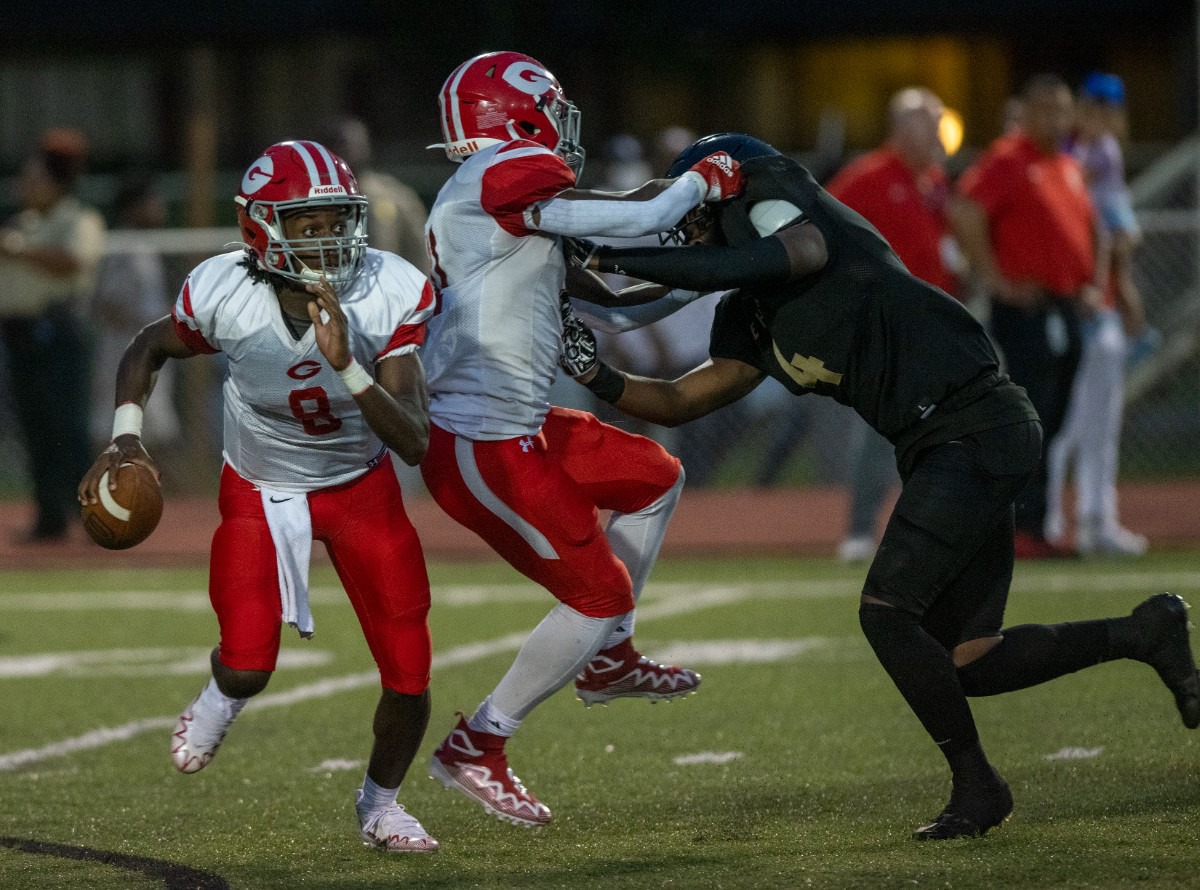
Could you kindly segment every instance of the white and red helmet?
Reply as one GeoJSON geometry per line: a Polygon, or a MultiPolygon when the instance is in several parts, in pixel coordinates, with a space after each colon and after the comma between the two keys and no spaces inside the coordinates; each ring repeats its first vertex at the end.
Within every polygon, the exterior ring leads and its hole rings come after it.
{"type": "Polygon", "coordinates": [[[520,139],[536,142],[559,154],[578,176],[583,166],[585,153],[579,142],[580,112],[565,96],[557,78],[536,60],[518,52],[500,51],[478,55],[457,67],[443,85],[439,99],[444,142],[430,147],[442,147],[450,159],[457,162],[487,146],[520,139]]]}
{"type": "Polygon", "coordinates": [[[262,270],[299,283],[314,281],[323,275],[335,286],[347,285],[357,275],[365,255],[367,200],[360,191],[355,177],[345,161],[314,141],[297,140],[278,143],[269,147],[245,172],[237,198],[239,227],[248,252],[262,270]],[[350,210],[342,233],[326,238],[286,238],[283,227],[284,216],[299,211],[332,207],[345,205],[350,210]]]}

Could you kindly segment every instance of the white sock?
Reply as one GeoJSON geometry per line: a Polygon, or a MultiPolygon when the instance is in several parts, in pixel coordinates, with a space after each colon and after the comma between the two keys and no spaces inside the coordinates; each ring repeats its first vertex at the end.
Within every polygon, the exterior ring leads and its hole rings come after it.
{"type": "MultiPolygon", "coordinates": [[[[518,724],[539,704],[575,677],[592,658],[618,622],[620,617],[590,618],[560,602],[537,626],[521,648],[513,664],[489,697],[488,706],[518,724]]],[[[494,732],[484,726],[483,731],[494,732]]]]}
{"type": "MultiPolygon", "coordinates": [[[[631,577],[634,601],[636,603],[655,563],[671,517],[684,487],[685,476],[681,467],[679,476],[674,485],[662,496],[646,507],[634,513],[624,514],[614,512],[606,529],[606,534],[613,552],[625,565],[631,577]]],[[[634,629],[634,612],[624,616],[607,640],[601,645],[601,650],[606,650],[632,637],[634,629]]]]}
{"type": "Polygon", "coordinates": [[[365,775],[363,781],[361,789],[361,795],[358,799],[356,809],[361,821],[372,814],[384,809],[396,802],[399,788],[384,788],[378,785],[365,775]]]}
{"type": "Polygon", "coordinates": [[[218,687],[215,678],[210,678],[193,706],[194,723],[191,736],[199,746],[206,746],[217,741],[242,710],[249,699],[237,699],[226,696],[218,687]]]}
{"type": "Polygon", "coordinates": [[[492,702],[490,694],[468,721],[468,726],[474,731],[509,737],[515,734],[522,721],[511,717],[499,710],[492,702]]]}
{"type": "Polygon", "coordinates": [[[631,638],[635,628],[635,612],[631,611],[620,617],[617,625],[598,651],[605,651],[631,638]]]}

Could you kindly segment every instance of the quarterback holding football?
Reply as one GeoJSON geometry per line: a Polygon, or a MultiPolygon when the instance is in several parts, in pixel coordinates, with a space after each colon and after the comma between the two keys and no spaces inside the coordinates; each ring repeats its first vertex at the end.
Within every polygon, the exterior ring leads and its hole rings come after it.
{"type": "Polygon", "coordinates": [[[388,449],[412,466],[423,459],[429,436],[425,376],[418,354],[434,299],[426,277],[404,259],[366,247],[367,202],[345,162],[314,141],[288,141],[271,146],[246,170],[236,201],[243,247],[200,263],[188,276],[171,314],[144,328],[129,346],[118,369],[113,439],[78,487],[84,506],[100,500],[99,484],[127,462],[155,468],[141,441],[142,410],[164,362],[223,351],[229,360],[224,387],[224,460],[219,497],[221,521],[212,541],[209,594],[220,625],[220,645],[212,652],[213,677],[181,715],[171,738],[171,759],[182,773],[206,768],[243,705],[266,686],[277,661],[283,623],[310,637],[314,628],[307,597],[309,556],[313,540],[323,541],[350,598],[381,674],[382,692],[374,719],[375,742],[356,804],[362,842],[391,851],[433,852],[439,844],[396,801],[399,786],[422,739],[429,715],[430,636],[427,623],[429,585],[420,543],[404,508],[388,449]]]}

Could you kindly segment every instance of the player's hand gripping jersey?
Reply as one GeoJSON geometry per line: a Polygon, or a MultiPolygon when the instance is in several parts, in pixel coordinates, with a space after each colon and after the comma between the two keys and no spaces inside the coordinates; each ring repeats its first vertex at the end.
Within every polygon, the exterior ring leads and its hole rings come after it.
{"type": "Polygon", "coordinates": [[[466,159],[443,187],[430,213],[427,231],[434,285],[440,306],[429,327],[429,342],[424,352],[433,419],[440,427],[473,440],[500,440],[538,433],[549,408],[548,394],[556,374],[563,339],[559,298],[566,277],[560,235],[632,237],[666,230],[708,194],[701,176],[684,176],[649,201],[569,200],[554,197],[575,186],[575,175],[560,156],[533,142],[515,141],[484,148],[466,159]]]}
{"type": "MultiPolygon", "coordinates": [[[[177,334],[196,352],[225,352],[230,362],[224,386],[224,459],[241,477],[283,491],[305,492],[345,483],[362,474],[379,459],[385,448],[364,420],[353,397],[322,355],[311,327],[297,341],[287,329],[272,286],[252,281],[242,264],[242,250],[209,259],[196,267],[186,280],[173,311],[177,334]]],[[[433,291],[418,269],[395,255],[368,249],[362,272],[338,298],[349,322],[350,351],[363,367],[372,370],[378,360],[416,350],[424,340],[426,322],[433,309],[433,291]]]]}

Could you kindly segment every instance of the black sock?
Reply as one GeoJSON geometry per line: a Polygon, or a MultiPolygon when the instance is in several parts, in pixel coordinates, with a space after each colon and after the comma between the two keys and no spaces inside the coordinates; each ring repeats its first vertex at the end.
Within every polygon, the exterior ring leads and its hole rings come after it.
{"type": "Polygon", "coordinates": [[[1024,625],[1002,630],[1003,640],[985,655],[957,670],[961,686],[968,696],[993,695],[1030,687],[1102,662],[1125,656],[1110,651],[1110,626],[1114,620],[1106,619],[1047,625],[1024,625]]]}
{"type": "Polygon", "coordinates": [[[959,751],[945,754],[952,772],[954,788],[959,790],[972,789],[991,789],[1002,784],[1003,780],[988,761],[980,743],[976,741],[974,745],[959,751]]]}
{"type": "Polygon", "coordinates": [[[978,735],[968,703],[961,687],[949,653],[921,627],[916,616],[893,607],[870,603],[860,605],[860,624],[878,659],[914,713],[948,759],[978,747],[978,735]]]}

